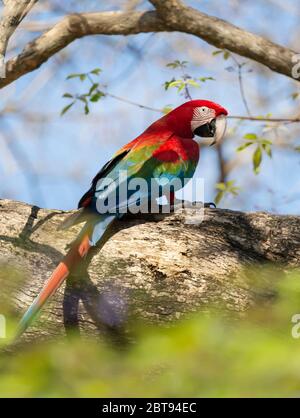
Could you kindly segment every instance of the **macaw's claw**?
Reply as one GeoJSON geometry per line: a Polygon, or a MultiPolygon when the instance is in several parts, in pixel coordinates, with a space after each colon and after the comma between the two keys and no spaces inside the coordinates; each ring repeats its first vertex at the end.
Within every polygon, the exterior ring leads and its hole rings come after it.
{"type": "Polygon", "coordinates": [[[194,201],[192,202],[190,201],[176,200],[173,205],[167,206],[169,205],[158,205],[159,209],[159,213],[167,213],[167,209],[166,208],[168,207],[170,212],[174,212],[177,209],[186,208],[194,209],[198,207],[201,208],[201,207],[208,208],[216,208],[216,206],[214,202],[205,202],[205,203],[198,201],[194,201]]]}
{"type": "Polygon", "coordinates": [[[177,200],[176,202],[177,203],[173,205],[173,210],[177,208],[188,208],[192,209],[204,207],[205,208],[216,208],[216,207],[215,203],[211,202],[207,202],[197,201],[190,202],[192,201],[177,200]]]}
{"type": "Polygon", "coordinates": [[[205,202],[204,204],[204,208],[215,208],[215,209],[217,208],[214,202],[205,202]]]}
{"type": "Polygon", "coordinates": [[[208,202],[196,201],[191,202],[187,201],[182,201],[183,203],[183,207],[188,208],[202,207],[207,208],[216,208],[216,206],[214,202],[208,202]]]}

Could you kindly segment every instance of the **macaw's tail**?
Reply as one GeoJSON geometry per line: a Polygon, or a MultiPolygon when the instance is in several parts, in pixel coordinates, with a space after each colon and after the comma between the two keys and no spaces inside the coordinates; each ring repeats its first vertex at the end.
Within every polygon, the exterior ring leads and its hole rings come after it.
{"type": "Polygon", "coordinates": [[[79,237],[72,246],[66,255],[56,268],[48,280],[39,294],[28,309],[20,321],[16,334],[16,339],[24,333],[43,306],[61,285],[68,276],[72,270],[76,268],[81,261],[87,254],[92,245],[96,245],[102,238],[108,226],[112,221],[114,217],[107,217],[110,219],[101,219],[84,227],[79,237]]]}
{"type": "Polygon", "coordinates": [[[61,285],[68,276],[71,270],[75,268],[88,252],[91,246],[89,240],[89,235],[85,234],[79,241],[73,245],[66,255],[53,272],[51,276],[47,281],[39,294],[35,299],[22,318],[19,324],[16,337],[21,336],[26,330],[36,315],[47,301],[61,285]]]}

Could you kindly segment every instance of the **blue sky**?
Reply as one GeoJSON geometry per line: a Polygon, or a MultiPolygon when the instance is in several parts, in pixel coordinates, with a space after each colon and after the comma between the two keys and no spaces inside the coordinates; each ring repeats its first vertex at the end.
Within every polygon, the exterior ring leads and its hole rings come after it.
{"type": "MultiPolygon", "coordinates": [[[[1,108],[12,104],[19,107],[23,113],[48,115],[46,121],[42,123],[12,114],[6,114],[0,120],[0,128],[6,135],[0,138],[0,174],[2,181],[0,185],[0,197],[11,198],[50,208],[69,209],[76,207],[78,200],[88,187],[93,176],[118,148],[136,136],[158,117],[157,113],[135,107],[106,97],[91,108],[91,114],[85,117],[81,106],[75,106],[62,118],[59,113],[67,101],[61,97],[66,92],[84,92],[88,88],[77,80],[65,81],[68,74],[76,72],[85,72],[99,66],[103,71],[99,80],[107,85],[110,92],[122,97],[157,108],[170,104],[175,106],[185,101],[173,89],[165,92],[162,85],[176,74],[166,67],[167,63],[175,59],[190,61],[189,72],[192,76],[212,76],[216,80],[207,82],[198,90],[192,90],[193,97],[213,100],[222,104],[232,114],[246,115],[242,103],[236,74],[225,70],[231,64],[218,56],[211,55],[215,48],[190,35],[171,33],[153,35],[149,34],[127,37],[88,37],[77,41],[51,59],[38,70],[22,78],[2,91],[1,108]]],[[[223,200],[221,206],[239,210],[265,210],[282,213],[299,213],[300,185],[299,171],[300,155],[275,145],[286,140],[300,145],[299,126],[289,126],[275,137],[270,133],[266,134],[275,144],[272,159],[264,158],[261,173],[257,176],[252,172],[251,153],[245,153],[245,162],[230,173],[230,179],[234,179],[241,190],[239,197],[223,200]]],[[[193,1],[187,2],[207,13],[220,17],[253,32],[271,37],[275,41],[296,49],[295,43],[299,32],[299,17],[289,11],[297,7],[297,1],[285,1],[285,7],[277,6],[276,1],[193,1]]],[[[244,75],[246,95],[252,114],[259,115],[271,112],[274,117],[290,115],[299,107],[299,102],[291,100],[290,95],[298,88],[296,82],[265,69],[241,57],[253,71],[244,75]]],[[[215,150],[203,147],[197,174],[205,179],[206,201],[212,200],[215,194],[214,185],[218,178],[215,150]]],[[[244,133],[251,132],[261,133],[260,124],[247,122],[240,125],[232,136],[236,122],[230,121],[225,150],[226,159],[232,159],[244,133]]],[[[22,47],[27,38],[39,34],[25,34],[21,31],[15,35],[16,51],[22,47]]],[[[79,3],[77,11],[88,11],[97,10],[98,2],[84,2],[79,3]]],[[[56,20],[61,14],[34,14],[34,20],[56,20]]],[[[107,1],[104,9],[112,9],[107,1]]]]}

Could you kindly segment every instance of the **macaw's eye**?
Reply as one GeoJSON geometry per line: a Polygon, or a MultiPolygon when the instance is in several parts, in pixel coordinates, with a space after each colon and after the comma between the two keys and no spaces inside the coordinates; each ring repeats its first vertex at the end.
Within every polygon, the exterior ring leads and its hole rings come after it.
{"type": "Polygon", "coordinates": [[[200,112],[202,113],[206,113],[208,110],[208,108],[204,106],[202,107],[200,107],[200,112]]]}
{"type": "Polygon", "coordinates": [[[207,123],[198,127],[194,130],[194,134],[201,137],[214,137],[214,136],[216,132],[216,119],[214,119],[209,123],[207,123]]]}

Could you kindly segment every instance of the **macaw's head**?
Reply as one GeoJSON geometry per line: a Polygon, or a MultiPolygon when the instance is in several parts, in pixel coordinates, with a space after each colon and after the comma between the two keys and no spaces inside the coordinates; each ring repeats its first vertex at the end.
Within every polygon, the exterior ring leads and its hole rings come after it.
{"type": "Polygon", "coordinates": [[[213,139],[212,145],[221,140],[226,130],[226,116],[229,112],[221,106],[213,102],[205,100],[191,100],[176,108],[165,116],[165,120],[169,128],[177,135],[188,138],[193,138],[195,135],[201,137],[209,137],[213,139]]]}

